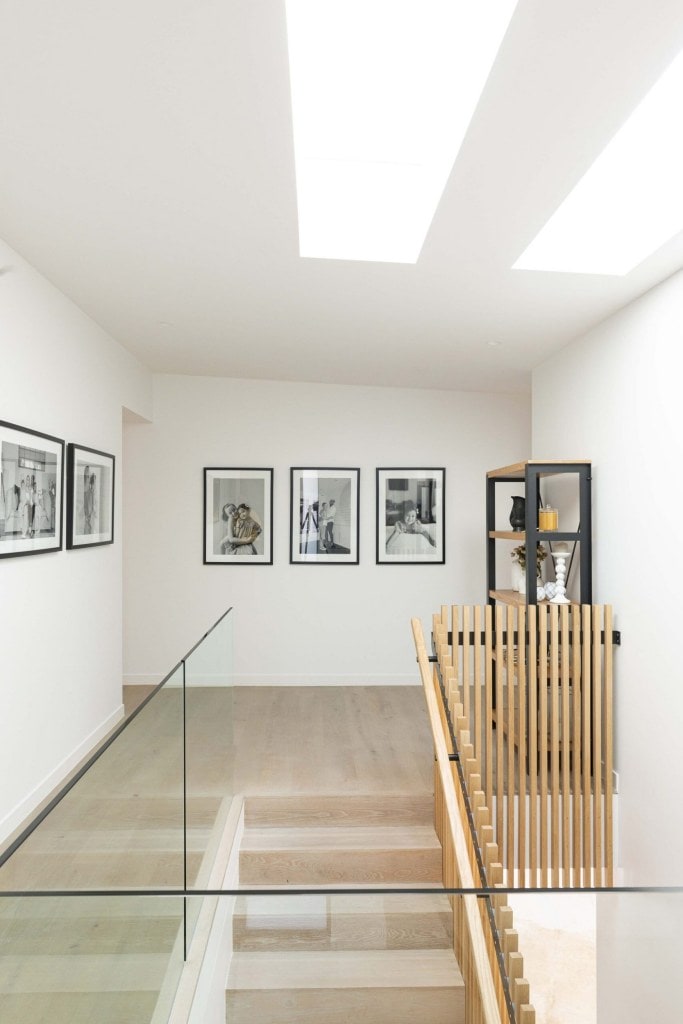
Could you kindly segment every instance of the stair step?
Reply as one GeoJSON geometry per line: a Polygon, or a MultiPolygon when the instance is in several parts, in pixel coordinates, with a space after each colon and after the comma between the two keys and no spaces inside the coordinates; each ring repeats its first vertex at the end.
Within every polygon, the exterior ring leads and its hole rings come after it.
{"type": "Polygon", "coordinates": [[[414,795],[390,794],[298,796],[250,796],[245,799],[245,826],[261,828],[274,827],[338,827],[361,826],[432,826],[434,813],[433,794],[414,795]]]}
{"type": "Polygon", "coordinates": [[[241,847],[239,875],[241,886],[290,884],[319,885],[342,883],[378,883],[441,882],[441,848],[433,828],[422,826],[400,827],[300,828],[245,828],[241,847]]]}
{"type": "Polygon", "coordinates": [[[238,897],[233,918],[233,949],[241,951],[412,949],[453,949],[452,914],[447,897],[440,894],[426,893],[422,896],[406,894],[330,896],[326,895],[238,897]]]}
{"type": "Polygon", "coordinates": [[[226,1015],[231,1024],[292,1024],[347,1024],[353,1017],[376,1024],[413,1024],[417,1020],[438,1024],[461,1024],[464,1020],[464,984],[451,950],[365,950],[355,951],[298,953],[294,952],[238,952],[233,955],[226,995],[226,1015]]]}

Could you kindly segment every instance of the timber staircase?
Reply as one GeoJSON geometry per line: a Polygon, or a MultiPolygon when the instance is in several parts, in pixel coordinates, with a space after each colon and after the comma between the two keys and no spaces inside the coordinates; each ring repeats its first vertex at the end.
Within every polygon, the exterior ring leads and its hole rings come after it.
{"type": "Polygon", "coordinates": [[[245,831],[240,853],[240,885],[257,893],[238,898],[233,920],[233,955],[226,996],[227,1019],[236,1024],[289,1024],[310,1021],[319,1024],[345,1024],[354,1017],[380,1024],[427,1020],[434,1024],[464,1023],[464,984],[453,953],[452,914],[447,896],[438,892],[363,894],[362,887],[389,886],[436,889],[441,885],[442,853],[432,822],[433,797],[365,796],[292,798],[246,798],[245,831]],[[259,890],[286,887],[305,888],[325,886],[350,892],[321,893],[257,895],[259,890]]]}

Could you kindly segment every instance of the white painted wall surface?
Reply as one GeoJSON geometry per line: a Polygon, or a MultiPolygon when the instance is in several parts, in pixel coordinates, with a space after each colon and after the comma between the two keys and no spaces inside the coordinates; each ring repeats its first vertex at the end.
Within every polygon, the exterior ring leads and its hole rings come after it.
{"type": "Polygon", "coordinates": [[[615,707],[616,766],[620,777],[620,850],[626,883],[667,884],[683,878],[681,859],[670,854],[683,850],[683,816],[673,812],[683,776],[680,765],[680,730],[683,719],[683,690],[678,617],[683,550],[679,546],[683,500],[683,408],[678,367],[683,339],[683,274],[678,274],[616,315],[539,367],[533,375],[533,450],[540,455],[549,452],[560,458],[579,453],[593,459],[594,600],[614,605],[616,626],[623,634],[622,648],[617,649],[615,707]]]}
{"type": "MultiPolygon", "coordinates": [[[[619,851],[624,883],[637,885],[682,884],[683,818],[679,810],[681,781],[681,724],[683,720],[683,675],[680,654],[681,509],[683,505],[683,407],[680,394],[680,355],[683,338],[683,273],[679,273],[587,334],[537,369],[533,377],[533,453],[569,458],[580,453],[593,459],[594,565],[594,601],[614,604],[616,628],[622,631],[622,645],[615,654],[615,766],[619,773],[619,851]]],[[[647,1018],[670,1021],[680,1019],[679,979],[668,968],[680,959],[679,898],[645,897],[627,893],[618,898],[598,898],[598,1021],[640,1024],[647,1018]]]]}
{"type": "Polygon", "coordinates": [[[519,396],[166,376],[154,376],[154,422],[125,426],[125,481],[124,626],[125,678],[134,683],[160,679],[228,605],[235,608],[234,646],[237,683],[391,683],[418,682],[409,623],[412,616],[420,616],[426,630],[440,603],[485,601],[485,470],[526,457],[530,442],[529,397],[519,396]],[[202,565],[202,494],[204,466],[274,467],[274,565],[202,565]],[[375,565],[375,468],[446,466],[446,565],[375,565]],[[289,467],[360,467],[360,565],[289,565],[289,467]]]}
{"type": "Polygon", "coordinates": [[[115,544],[104,547],[0,559],[0,838],[8,835],[121,714],[122,655],[121,650],[122,589],[121,468],[122,405],[143,416],[151,413],[151,375],[83,313],[4,244],[0,246],[0,419],[115,454],[117,460],[116,477],[115,544]]]}

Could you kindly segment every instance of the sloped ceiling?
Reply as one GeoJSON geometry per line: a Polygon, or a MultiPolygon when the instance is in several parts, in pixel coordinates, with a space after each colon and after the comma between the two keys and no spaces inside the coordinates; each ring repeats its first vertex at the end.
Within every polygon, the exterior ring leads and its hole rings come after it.
{"type": "Polygon", "coordinates": [[[300,259],[298,245],[284,0],[30,0],[0,0],[0,127],[0,236],[144,363],[157,372],[521,392],[528,388],[530,370],[546,356],[683,266],[683,234],[623,278],[511,271],[511,265],[683,44],[683,3],[666,0],[521,0],[416,266],[300,259]]]}

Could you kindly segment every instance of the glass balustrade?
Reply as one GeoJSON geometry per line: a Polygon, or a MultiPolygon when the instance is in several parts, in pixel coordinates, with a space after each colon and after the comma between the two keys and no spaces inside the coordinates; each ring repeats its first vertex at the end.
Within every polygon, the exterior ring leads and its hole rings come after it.
{"type": "MultiPolygon", "coordinates": [[[[459,946],[459,921],[451,907],[464,897],[429,891],[354,890],[196,892],[186,897],[198,925],[184,962],[183,895],[136,893],[0,896],[0,1020],[7,1024],[49,1021],[53,1024],[145,1024],[182,1020],[192,1024],[287,1024],[314,1019],[341,1022],[357,1019],[403,1024],[428,1020],[441,1024],[465,1022],[465,1004],[471,997],[454,951],[459,946]]],[[[500,1018],[504,1023],[525,1021],[531,1003],[538,1024],[640,1024],[647,1020],[678,1020],[678,980],[683,949],[678,922],[683,904],[683,888],[597,891],[517,891],[507,895],[515,926],[499,929],[501,953],[511,977],[510,1004],[500,1018]]],[[[492,897],[479,891],[465,896],[482,904],[492,897]]]]}
{"type": "MultiPolygon", "coordinates": [[[[289,1024],[314,1019],[346,1024],[351,1019],[459,1024],[480,986],[492,988],[501,1024],[526,1024],[530,1001],[538,1024],[637,1024],[678,1019],[677,980],[683,956],[678,926],[682,889],[486,890],[446,893],[441,886],[441,853],[420,795],[408,800],[385,793],[377,808],[369,796],[349,794],[347,805],[309,792],[304,809],[279,792],[276,811],[292,828],[289,852],[279,853],[262,828],[245,859],[242,792],[236,792],[239,763],[252,753],[236,751],[232,616],[227,612],[0,855],[0,1021],[4,1024],[181,1024],[289,1024]],[[412,858],[403,884],[375,869],[369,836],[388,827],[390,858],[412,858]],[[342,871],[341,863],[366,841],[363,883],[342,871]],[[489,959],[477,969],[471,957],[471,932],[489,948],[489,959]],[[423,847],[400,833],[416,818],[415,835],[425,833],[423,847]],[[249,859],[269,864],[264,875],[250,875],[249,859]],[[346,818],[356,814],[357,837],[349,838],[346,818]]],[[[250,812],[258,819],[266,805],[256,802],[250,812]]],[[[277,772],[276,750],[267,771],[277,772]]],[[[334,735],[326,748],[334,758],[334,735]]]]}

